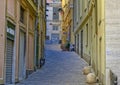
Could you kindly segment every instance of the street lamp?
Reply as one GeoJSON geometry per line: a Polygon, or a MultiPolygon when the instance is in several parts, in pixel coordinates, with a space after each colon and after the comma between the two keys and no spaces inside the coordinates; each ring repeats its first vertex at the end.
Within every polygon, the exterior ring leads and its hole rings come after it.
{"type": "Polygon", "coordinates": [[[59,8],[58,10],[59,12],[63,11],[62,8],[59,8]]]}
{"type": "Polygon", "coordinates": [[[62,8],[59,8],[58,10],[62,15],[64,12],[62,8]]]}

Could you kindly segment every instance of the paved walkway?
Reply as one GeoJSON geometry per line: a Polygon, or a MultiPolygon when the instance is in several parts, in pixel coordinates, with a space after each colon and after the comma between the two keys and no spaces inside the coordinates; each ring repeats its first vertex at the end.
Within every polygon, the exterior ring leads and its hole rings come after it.
{"type": "Polygon", "coordinates": [[[46,62],[44,66],[40,69],[39,69],[35,72],[30,75],[27,79],[16,85],[86,85],[85,80],[86,77],[82,74],[82,71],[83,67],[87,65],[84,60],[80,58],[77,54],[73,52],[61,51],[60,46],[58,45],[46,45],[46,62]]]}

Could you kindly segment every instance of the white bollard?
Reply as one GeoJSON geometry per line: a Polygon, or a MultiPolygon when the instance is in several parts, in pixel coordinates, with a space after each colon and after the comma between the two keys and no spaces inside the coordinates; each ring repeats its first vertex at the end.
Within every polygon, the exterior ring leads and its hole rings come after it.
{"type": "Polygon", "coordinates": [[[88,84],[92,84],[96,83],[96,75],[93,73],[89,73],[87,76],[86,81],[88,84]]]}
{"type": "Polygon", "coordinates": [[[91,73],[91,66],[87,66],[83,68],[83,74],[85,75],[89,75],[87,74],[91,73]]]}

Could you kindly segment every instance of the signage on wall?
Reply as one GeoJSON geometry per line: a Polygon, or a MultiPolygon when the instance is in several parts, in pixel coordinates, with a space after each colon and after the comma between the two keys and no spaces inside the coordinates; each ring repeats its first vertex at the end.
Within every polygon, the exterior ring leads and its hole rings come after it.
{"type": "Polygon", "coordinates": [[[14,29],[13,29],[9,27],[7,27],[7,33],[8,33],[14,36],[15,34],[15,33],[14,29]]]}

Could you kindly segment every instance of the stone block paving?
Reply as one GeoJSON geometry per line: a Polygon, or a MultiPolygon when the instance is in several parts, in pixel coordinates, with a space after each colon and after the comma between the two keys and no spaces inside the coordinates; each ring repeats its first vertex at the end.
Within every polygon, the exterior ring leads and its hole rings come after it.
{"type": "Polygon", "coordinates": [[[58,45],[52,45],[48,44],[50,45],[46,45],[45,50],[46,48],[45,52],[46,56],[45,57],[46,61],[44,66],[40,69],[39,69],[35,72],[30,75],[29,76],[26,80],[24,80],[17,84],[18,85],[87,85],[85,80],[86,76],[82,74],[82,71],[83,67],[88,65],[85,61],[78,56],[75,52],[61,51],[60,46],[58,45]]]}

